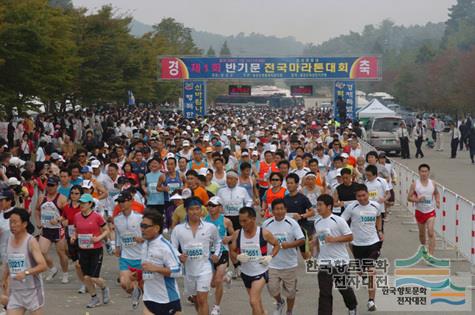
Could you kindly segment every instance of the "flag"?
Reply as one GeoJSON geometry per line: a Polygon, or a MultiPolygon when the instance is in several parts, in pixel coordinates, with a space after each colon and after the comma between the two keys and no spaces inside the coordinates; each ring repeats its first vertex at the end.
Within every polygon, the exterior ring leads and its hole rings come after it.
{"type": "Polygon", "coordinates": [[[132,91],[130,89],[128,92],[128,104],[129,106],[134,105],[135,105],[135,98],[132,91]]]}

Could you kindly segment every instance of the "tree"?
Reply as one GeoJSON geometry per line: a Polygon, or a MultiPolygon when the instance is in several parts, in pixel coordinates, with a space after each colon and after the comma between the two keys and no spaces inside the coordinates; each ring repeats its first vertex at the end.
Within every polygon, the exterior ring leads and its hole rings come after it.
{"type": "Polygon", "coordinates": [[[72,9],[73,7],[73,5],[72,0],[48,0],[49,5],[53,7],[61,8],[66,9],[72,9]]]}
{"type": "Polygon", "coordinates": [[[219,55],[222,56],[231,56],[231,52],[229,48],[226,40],[225,40],[221,48],[220,53],[219,55]]]}
{"type": "Polygon", "coordinates": [[[153,26],[155,35],[164,38],[167,42],[173,52],[170,53],[186,55],[194,55],[201,54],[201,50],[196,47],[191,34],[191,29],[185,26],[181,23],[176,22],[173,18],[164,18],[160,23],[153,26]]]}
{"type": "Polygon", "coordinates": [[[206,56],[213,57],[211,56],[216,56],[216,53],[212,46],[210,46],[206,54],[206,56]]]}
{"type": "Polygon", "coordinates": [[[433,50],[428,44],[424,44],[424,45],[420,47],[415,61],[418,64],[424,64],[433,60],[433,59],[436,55],[436,54],[433,50]]]}

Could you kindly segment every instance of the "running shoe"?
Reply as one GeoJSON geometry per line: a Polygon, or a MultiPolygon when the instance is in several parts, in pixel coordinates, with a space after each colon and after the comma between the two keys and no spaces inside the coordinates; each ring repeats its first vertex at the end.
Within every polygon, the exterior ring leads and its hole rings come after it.
{"type": "Polygon", "coordinates": [[[82,286],[78,289],[78,293],[81,294],[85,294],[86,292],[86,286],[84,285],[80,285],[82,286]]]}
{"type": "Polygon", "coordinates": [[[114,253],[114,249],[111,243],[110,242],[106,242],[106,251],[108,254],[109,255],[113,255],[114,253]]]}
{"type": "Polygon", "coordinates": [[[215,305],[214,305],[212,310],[210,314],[211,315],[219,315],[221,314],[220,307],[221,306],[215,305]]]}
{"type": "Polygon", "coordinates": [[[276,308],[273,313],[273,315],[282,315],[284,314],[285,306],[286,303],[284,299],[282,299],[281,302],[277,302],[276,307],[276,308]]]}
{"type": "Polygon", "coordinates": [[[102,288],[102,294],[103,300],[103,304],[108,304],[110,301],[110,291],[108,287],[104,287],[106,288],[102,288]]]}
{"type": "Polygon", "coordinates": [[[101,304],[99,299],[96,294],[96,296],[92,297],[91,296],[91,300],[86,306],[86,308],[94,308],[100,305],[101,304]]]}
{"type": "Polygon", "coordinates": [[[354,310],[349,310],[348,313],[348,315],[357,315],[357,309],[352,309],[354,310]]]}
{"type": "Polygon", "coordinates": [[[64,284],[70,283],[69,282],[69,274],[66,272],[67,273],[63,273],[61,283],[64,284]]]}
{"type": "Polygon", "coordinates": [[[58,271],[58,269],[57,268],[53,266],[50,270],[49,269],[48,275],[45,280],[48,281],[49,281],[53,280],[56,275],[57,275],[58,271]]]}
{"type": "Polygon", "coordinates": [[[373,300],[369,300],[367,304],[367,308],[369,312],[373,312],[376,311],[376,306],[374,301],[373,300]]]}
{"type": "Polygon", "coordinates": [[[135,310],[139,306],[140,298],[142,294],[141,289],[137,287],[135,288],[134,288],[131,295],[132,301],[132,308],[135,310]]]}

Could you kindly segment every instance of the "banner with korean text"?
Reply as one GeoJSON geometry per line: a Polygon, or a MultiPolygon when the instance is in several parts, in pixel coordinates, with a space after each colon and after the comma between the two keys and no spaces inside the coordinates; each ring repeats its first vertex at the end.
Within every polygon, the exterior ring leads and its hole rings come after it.
{"type": "Polygon", "coordinates": [[[337,102],[340,96],[346,103],[346,110],[347,118],[354,120],[356,117],[356,86],[354,81],[335,81],[334,88],[334,111],[335,117],[338,117],[337,102]]]}
{"type": "Polygon", "coordinates": [[[183,113],[184,117],[189,119],[194,118],[197,116],[202,116],[206,115],[206,83],[203,81],[184,81],[183,86],[183,113]]]}
{"type": "Polygon", "coordinates": [[[380,80],[383,75],[379,56],[362,56],[360,57],[286,57],[279,58],[268,57],[159,57],[159,80],[216,79],[310,79],[343,80],[380,80]]]}

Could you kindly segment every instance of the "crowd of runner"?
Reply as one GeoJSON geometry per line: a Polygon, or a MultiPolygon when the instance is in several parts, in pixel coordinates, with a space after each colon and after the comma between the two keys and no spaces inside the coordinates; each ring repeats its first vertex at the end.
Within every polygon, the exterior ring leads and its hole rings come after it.
{"type": "MultiPolygon", "coordinates": [[[[359,266],[358,275],[369,278],[367,311],[376,311],[373,265],[361,262],[374,261],[379,257],[384,238],[384,223],[388,221],[397,179],[391,164],[383,152],[364,152],[359,140],[366,131],[358,122],[336,122],[327,111],[295,109],[214,109],[208,116],[189,120],[174,112],[163,113],[152,107],[127,108],[73,114],[16,118],[7,139],[0,139],[0,251],[4,267],[2,303],[8,314],[42,314],[45,303],[43,281],[52,281],[57,275],[63,284],[70,281],[69,261],[73,262],[76,276],[81,284],[77,292],[90,295],[87,309],[109,303],[111,279],[100,277],[104,251],[118,259],[117,280],[130,297],[134,310],[144,301],[145,314],[180,314],[185,301],[192,302],[198,315],[220,315],[225,286],[229,287],[233,279],[241,278],[248,294],[250,311],[253,315],[263,315],[266,311],[261,299],[265,286],[275,301],[274,314],[292,315],[297,293],[297,267],[306,260],[314,259],[320,267],[318,274],[319,289],[318,314],[332,314],[332,289],[335,278],[350,261],[347,245],[359,266]],[[208,305],[208,293],[214,291],[212,305],[208,305]]],[[[440,205],[436,187],[429,178],[430,167],[424,164],[419,167],[421,177],[411,188],[409,200],[417,205],[416,218],[419,225],[421,244],[428,245],[427,258],[433,254],[435,241],[434,230],[435,208],[440,205]]],[[[352,287],[339,289],[350,314],[356,314],[358,303],[352,287]]]]}

